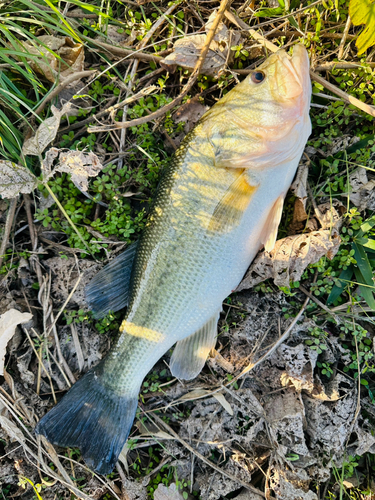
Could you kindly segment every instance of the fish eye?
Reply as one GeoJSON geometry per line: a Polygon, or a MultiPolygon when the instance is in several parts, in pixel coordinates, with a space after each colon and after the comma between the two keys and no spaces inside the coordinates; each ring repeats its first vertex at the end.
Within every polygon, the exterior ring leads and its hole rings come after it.
{"type": "Polygon", "coordinates": [[[262,71],[256,71],[251,74],[251,78],[252,82],[258,84],[264,81],[264,80],[266,76],[264,72],[262,71]]]}

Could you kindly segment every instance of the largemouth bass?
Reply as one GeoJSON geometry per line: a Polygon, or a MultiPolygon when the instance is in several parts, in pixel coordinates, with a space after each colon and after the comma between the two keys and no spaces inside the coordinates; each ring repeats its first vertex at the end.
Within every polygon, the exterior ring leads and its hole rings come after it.
{"type": "Polygon", "coordinates": [[[98,317],[129,303],[118,337],[105,359],[84,375],[39,423],[36,430],[55,445],[79,447],[87,464],[100,473],[110,473],[127,439],[135,416],[139,391],[144,377],[163,354],[177,342],[170,363],[171,372],[176,377],[189,380],[197,376],[203,367],[210,349],[215,345],[218,320],[223,300],[236,288],[254,257],[263,245],[269,251],[275,242],[285,196],[292,181],[311,129],[309,114],[311,87],[307,52],[302,45],[295,45],[292,58],[283,49],[272,55],[256,70],[229,92],[207,112],[177,150],[169,168],[163,176],[145,229],[138,243],[102,270],[89,286],[87,294],[88,300],[98,317]]]}

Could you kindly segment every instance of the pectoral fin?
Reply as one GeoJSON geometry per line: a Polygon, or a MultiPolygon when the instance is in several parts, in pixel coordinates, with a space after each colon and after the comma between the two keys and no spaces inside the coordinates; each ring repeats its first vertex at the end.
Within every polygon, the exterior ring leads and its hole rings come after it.
{"type": "Polygon", "coordinates": [[[274,248],[276,241],[278,229],[280,222],[282,214],[284,200],[284,196],[282,194],[276,201],[273,206],[268,216],[266,223],[264,227],[262,236],[261,241],[264,245],[265,251],[270,252],[274,248]]]}
{"type": "Polygon", "coordinates": [[[228,232],[238,225],[254,194],[259,186],[250,184],[246,172],[242,169],[238,169],[238,175],[216,207],[213,214],[208,227],[209,231],[222,233],[223,232],[228,232]]]}
{"type": "Polygon", "coordinates": [[[172,375],[179,379],[190,380],[196,377],[202,369],[205,363],[210,350],[213,349],[216,343],[217,331],[217,324],[220,312],[219,310],[202,328],[190,336],[178,342],[177,343],[172,356],[170,364],[170,368],[172,375]]]}
{"type": "Polygon", "coordinates": [[[114,259],[97,274],[85,288],[86,301],[93,312],[95,318],[102,318],[110,311],[117,311],[128,305],[130,281],[133,264],[137,248],[137,243],[133,243],[121,254],[114,259]]]}

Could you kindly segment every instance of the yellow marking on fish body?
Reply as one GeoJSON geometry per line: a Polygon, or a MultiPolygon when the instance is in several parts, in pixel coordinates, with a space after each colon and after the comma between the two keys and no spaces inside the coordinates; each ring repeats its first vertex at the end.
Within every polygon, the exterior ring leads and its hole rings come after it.
{"type": "Polygon", "coordinates": [[[164,341],[165,335],[155,330],[144,327],[133,323],[126,320],[123,320],[119,329],[121,333],[125,332],[130,335],[136,337],[145,339],[152,342],[158,343],[164,341]]]}

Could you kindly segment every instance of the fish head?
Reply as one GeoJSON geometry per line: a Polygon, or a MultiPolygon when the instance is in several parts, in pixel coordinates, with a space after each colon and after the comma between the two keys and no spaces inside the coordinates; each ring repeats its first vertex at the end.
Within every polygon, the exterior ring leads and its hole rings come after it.
{"type": "Polygon", "coordinates": [[[311,95],[311,83],[309,73],[309,61],[306,49],[302,44],[294,45],[292,57],[284,50],[279,50],[267,58],[265,62],[252,72],[212,108],[211,116],[207,114],[212,125],[209,131],[215,152],[220,151],[216,164],[224,166],[229,162],[235,167],[258,167],[277,164],[281,162],[290,160],[302,154],[303,148],[311,132],[311,125],[309,114],[311,95]]]}

